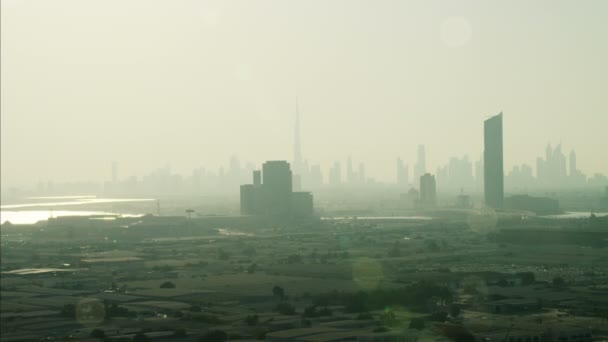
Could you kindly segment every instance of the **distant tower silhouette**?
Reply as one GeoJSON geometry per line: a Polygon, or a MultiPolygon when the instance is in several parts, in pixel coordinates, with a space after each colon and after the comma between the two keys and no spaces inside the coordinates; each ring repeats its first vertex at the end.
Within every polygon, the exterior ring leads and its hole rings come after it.
{"type": "Polygon", "coordinates": [[[504,180],[503,157],[503,135],[502,112],[497,115],[490,118],[484,121],[484,192],[486,205],[493,208],[502,208],[504,197],[504,180]]]}
{"type": "Polygon", "coordinates": [[[290,164],[285,161],[267,161],[262,166],[262,189],[265,202],[265,206],[268,214],[283,216],[289,214],[290,204],[290,198],[292,191],[292,172],[290,169],[290,164]]]}
{"type": "Polygon", "coordinates": [[[299,107],[298,100],[296,97],[296,107],[294,131],[294,153],[293,158],[294,174],[301,175],[302,173],[302,164],[301,143],[300,128],[299,107]]]}
{"type": "Polygon", "coordinates": [[[577,173],[577,169],[576,154],[574,150],[573,149],[570,153],[569,160],[569,175],[572,176],[576,175],[577,173]]]}
{"type": "Polygon", "coordinates": [[[426,206],[436,206],[436,183],[435,176],[429,173],[426,173],[420,177],[420,201],[421,205],[426,206]]]}
{"type": "Polygon", "coordinates": [[[423,175],[426,173],[426,159],[425,146],[423,145],[418,145],[417,158],[417,162],[414,170],[415,174],[414,179],[417,180],[423,175]]]}
{"type": "Polygon", "coordinates": [[[403,160],[401,158],[397,158],[396,165],[396,174],[397,184],[402,188],[408,187],[407,186],[409,182],[409,168],[407,164],[404,164],[403,160]]]}

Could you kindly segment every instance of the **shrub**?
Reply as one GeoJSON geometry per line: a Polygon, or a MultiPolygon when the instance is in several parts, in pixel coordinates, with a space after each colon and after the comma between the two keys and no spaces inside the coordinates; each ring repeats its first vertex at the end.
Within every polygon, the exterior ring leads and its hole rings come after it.
{"type": "Polygon", "coordinates": [[[160,286],[160,288],[175,288],[176,286],[175,284],[169,281],[167,281],[163,283],[160,286]]]}

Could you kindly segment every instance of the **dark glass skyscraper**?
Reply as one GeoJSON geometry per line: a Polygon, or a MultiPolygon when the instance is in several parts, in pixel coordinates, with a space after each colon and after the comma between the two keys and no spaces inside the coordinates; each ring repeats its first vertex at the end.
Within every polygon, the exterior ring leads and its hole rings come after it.
{"type": "Polygon", "coordinates": [[[262,187],[266,204],[264,207],[268,210],[268,214],[284,216],[288,216],[289,212],[292,189],[292,172],[289,163],[285,161],[268,161],[263,164],[262,176],[263,178],[262,187]]]}
{"type": "Polygon", "coordinates": [[[427,173],[420,177],[420,204],[423,206],[436,206],[436,185],[435,176],[430,174],[431,173],[427,173]]]}
{"type": "Polygon", "coordinates": [[[284,161],[268,161],[263,164],[262,170],[253,170],[253,184],[249,184],[241,185],[240,189],[241,211],[241,215],[260,215],[282,219],[289,218],[299,219],[312,217],[314,211],[313,204],[313,195],[309,192],[293,192],[293,175],[288,162],[284,161]]]}
{"type": "Polygon", "coordinates": [[[503,208],[504,189],[503,154],[503,138],[502,113],[487,119],[484,123],[484,192],[486,205],[493,208],[503,208]]]}

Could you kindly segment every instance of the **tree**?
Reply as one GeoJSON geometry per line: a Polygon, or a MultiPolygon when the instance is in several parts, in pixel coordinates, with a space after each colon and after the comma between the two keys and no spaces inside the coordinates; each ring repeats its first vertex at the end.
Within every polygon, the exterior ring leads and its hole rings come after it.
{"type": "Polygon", "coordinates": [[[227,340],[228,339],[228,335],[224,331],[220,330],[213,330],[208,332],[204,335],[197,341],[202,342],[223,342],[227,340]]]}
{"type": "Polygon", "coordinates": [[[385,312],[381,315],[380,320],[381,323],[386,326],[387,325],[389,326],[394,324],[396,320],[396,316],[393,310],[385,310],[385,312]]]}
{"type": "Polygon", "coordinates": [[[553,278],[552,282],[553,286],[558,287],[562,287],[566,285],[566,283],[564,279],[561,277],[557,276],[553,278]]]}
{"type": "Polygon", "coordinates": [[[436,240],[432,239],[427,239],[426,241],[425,239],[425,244],[428,250],[432,252],[436,252],[440,250],[440,248],[436,240]]]}
{"type": "Polygon", "coordinates": [[[295,307],[291,304],[286,302],[282,302],[278,304],[276,310],[280,313],[284,315],[293,315],[295,312],[295,307]]]}
{"type": "Polygon", "coordinates": [[[258,315],[257,317],[257,313],[256,315],[251,315],[247,316],[245,320],[247,325],[250,326],[255,326],[258,324],[259,320],[258,315]]]}
{"type": "Polygon", "coordinates": [[[520,278],[522,285],[529,285],[534,283],[535,281],[535,274],[532,272],[520,272],[516,275],[520,278]]]}
{"type": "Polygon", "coordinates": [[[455,304],[451,304],[449,308],[450,312],[450,316],[454,317],[455,318],[459,316],[461,312],[461,309],[459,305],[455,304]]]}
{"type": "Polygon", "coordinates": [[[175,288],[176,286],[175,284],[169,281],[167,281],[163,283],[160,286],[160,288],[175,288]]]}
{"type": "Polygon", "coordinates": [[[285,292],[283,288],[278,286],[274,286],[273,289],[273,295],[281,300],[283,300],[285,296],[285,292]]]}
{"type": "Polygon", "coordinates": [[[317,316],[316,307],[313,305],[309,306],[307,306],[304,310],[303,316],[306,317],[315,317],[317,316]]]}

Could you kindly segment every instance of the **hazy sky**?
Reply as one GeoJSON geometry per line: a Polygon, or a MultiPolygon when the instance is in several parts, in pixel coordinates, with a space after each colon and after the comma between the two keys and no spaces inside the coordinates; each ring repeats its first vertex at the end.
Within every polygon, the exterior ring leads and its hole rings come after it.
{"type": "Polygon", "coordinates": [[[334,160],[344,160],[348,154],[367,163],[367,173],[381,180],[394,180],[394,159],[400,155],[413,165],[417,144],[424,142],[431,171],[451,156],[468,154],[473,161],[481,155],[483,119],[504,111],[505,169],[524,162],[533,164],[548,142],[562,142],[567,153],[572,147],[577,151],[579,167],[588,174],[608,171],[608,1],[508,0],[499,1],[313,0],[292,1],[68,0],[1,0],[1,158],[2,186],[26,184],[42,180],[108,180],[111,160],[119,162],[121,176],[140,175],[169,162],[176,172],[189,174],[191,169],[202,165],[215,169],[235,153],[243,160],[291,159],[295,98],[300,98],[303,155],[327,168],[334,160]]]}

